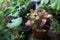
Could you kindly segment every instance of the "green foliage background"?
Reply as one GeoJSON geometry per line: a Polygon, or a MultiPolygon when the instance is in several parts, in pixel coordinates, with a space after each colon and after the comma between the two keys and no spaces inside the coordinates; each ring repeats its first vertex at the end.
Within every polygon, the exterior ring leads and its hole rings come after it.
{"type": "Polygon", "coordinates": [[[21,24],[23,21],[23,19],[21,15],[20,14],[24,15],[22,14],[24,14],[23,11],[27,10],[28,5],[30,4],[30,0],[0,0],[0,40],[20,40],[20,38],[24,38],[24,35],[22,33],[21,35],[19,34],[20,30],[21,24]],[[11,21],[11,23],[8,21],[7,23],[6,19],[7,21],[6,17],[8,16],[11,16],[12,18],[13,19],[9,21],[11,21]],[[25,9],[22,9],[23,8],[25,9]],[[15,18],[15,19],[14,20],[14,18],[15,18]]]}

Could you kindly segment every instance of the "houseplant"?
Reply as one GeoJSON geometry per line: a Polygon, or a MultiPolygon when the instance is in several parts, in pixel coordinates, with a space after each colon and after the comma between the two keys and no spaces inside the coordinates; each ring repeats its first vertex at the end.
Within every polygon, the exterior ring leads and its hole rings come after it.
{"type": "Polygon", "coordinates": [[[49,18],[52,18],[52,15],[47,13],[43,8],[40,8],[34,11],[32,8],[30,11],[30,16],[28,16],[29,20],[24,24],[27,26],[31,26],[32,28],[32,32],[34,37],[37,38],[45,38],[46,36],[50,25],[49,18]],[[42,35],[43,35],[43,36],[42,37],[42,35]]]}

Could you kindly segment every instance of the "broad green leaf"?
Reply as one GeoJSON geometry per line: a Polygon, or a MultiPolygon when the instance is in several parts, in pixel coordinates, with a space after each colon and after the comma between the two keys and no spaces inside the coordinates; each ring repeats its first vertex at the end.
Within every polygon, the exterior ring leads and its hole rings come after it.
{"type": "Polygon", "coordinates": [[[24,0],[18,0],[20,1],[20,5],[23,5],[24,4],[24,0]]]}
{"type": "Polygon", "coordinates": [[[52,9],[60,10],[60,0],[50,0],[50,5],[52,9]]]}
{"type": "Polygon", "coordinates": [[[44,2],[46,5],[49,1],[50,0],[44,0],[44,2]]]}
{"type": "Polygon", "coordinates": [[[0,0],[0,4],[1,4],[7,0],[0,0]]]}
{"type": "Polygon", "coordinates": [[[4,8],[0,7],[0,11],[3,11],[3,9],[4,8]]]}
{"type": "Polygon", "coordinates": [[[48,6],[51,6],[51,8],[55,9],[57,2],[56,0],[55,2],[48,6]]]}
{"type": "Polygon", "coordinates": [[[25,2],[25,5],[28,6],[30,6],[28,5],[32,2],[30,1],[26,2],[28,3],[25,2]]]}
{"type": "Polygon", "coordinates": [[[50,0],[41,0],[41,4],[47,4],[49,1],[50,0]]]}
{"type": "Polygon", "coordinates": [[[54,3],[56,1],[54,0],[50,0],[50,4],[54,3]]]}
{"type": "Polygon", "coordinates": [[[4,17],[4,13],[0,13],[0,17],[4,17]]]}
{"type": "Polygon", "coordinates": [[[11,19],[12,23],[8,23],[7,26],[9,28],[14,28],[19,26],[22,22],[22,17],[19,18],[17,18],[12,20],[11,19]]]}
{"type": "Polygon", "coordinates": [[[10,16],[16,17],[20,16],[18,15],[19,13],[19,11],[14,12],[16,13],[10,14],[10,16]]]}
{"type": "Polygon", "coordinates": [[[39,7],[44,7],[44,4],[46,4],[50,1],[48,0],[41,0],[41,4],[40,2],[39,7]]]}
{"type": "Polygon", "coordinates": [[[58,0],[57,5],[57,10],[60,10],[60,0],[58,0]]]}
{"type": "Polygon", "coordinates": [[[11,7],[11,12],[15,11],[15,7],[11,7]]]}
{"type": "Polygon", "coordinates": [[[6,7],[5,10],[7,10],[7,9],[11,11],[11,13],[15,11],[15,7],[11,6],[10,7],[6,7]]]}
{"type": "Polygon", "coordinates": [[[41,0],[41,4],[45,3],[44,2],[44,0],[41,0]]]}

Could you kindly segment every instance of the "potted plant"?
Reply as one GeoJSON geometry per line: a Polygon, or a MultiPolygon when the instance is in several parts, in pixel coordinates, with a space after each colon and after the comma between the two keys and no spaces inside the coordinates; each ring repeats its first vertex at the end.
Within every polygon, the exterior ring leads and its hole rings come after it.
{"type": "Polygon", "coordinates": [[[49,18],[52,18],[52,15],[47,13],[43,8],[40,8],[34,11],[32,8],[30,11],[30,15],[28,16],[29,20],[24,24],[27,26],[31,26],[32,28],[32,33],[35,38],[45,38],[47,34],[48,30],[50,26],[49,18]]]}

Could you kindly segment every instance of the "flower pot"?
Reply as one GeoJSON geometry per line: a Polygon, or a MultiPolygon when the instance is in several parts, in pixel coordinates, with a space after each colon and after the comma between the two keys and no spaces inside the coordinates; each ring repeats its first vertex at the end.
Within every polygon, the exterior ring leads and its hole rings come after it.
{"type": "Polygon", "coordinates": [[[43,30],[33,29],[32,31],[33,37],[38,38],[36,39],[46,38],[47,36],[47,32],[49,31],[42,29],[43,30]]]}

